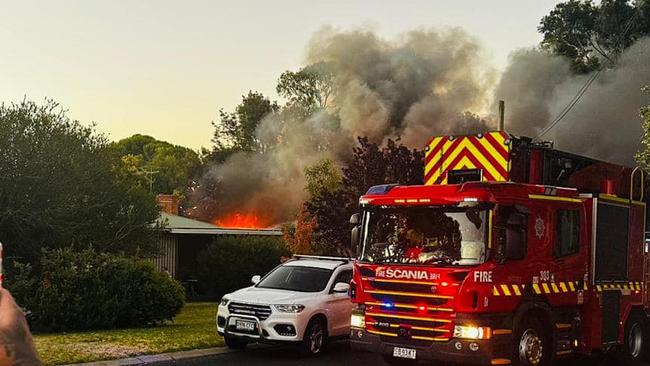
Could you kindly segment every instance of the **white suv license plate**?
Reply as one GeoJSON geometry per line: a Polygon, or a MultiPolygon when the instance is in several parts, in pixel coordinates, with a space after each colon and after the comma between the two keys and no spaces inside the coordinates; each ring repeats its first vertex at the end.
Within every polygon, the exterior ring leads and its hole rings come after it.
{"type": "Polygon", "coordinates": [[[415,359],[416,359],[416,350],[414,349],[404,348],[398,347],[394,347],[393,352],[393,356],[398,358],[415,359]]]}
{"type": "Polygon", "coordinates": [[[235,323],[236,330],[245,331],[254,331],[255,329],[255,322],[248,321],[236,320],[235,323]]]}

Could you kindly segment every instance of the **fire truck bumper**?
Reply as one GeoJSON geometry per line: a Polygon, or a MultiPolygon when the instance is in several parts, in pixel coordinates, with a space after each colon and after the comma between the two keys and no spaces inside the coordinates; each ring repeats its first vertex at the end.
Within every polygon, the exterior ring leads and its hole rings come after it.
{"type": "Polygon", "coordinates": [[[354,350],[377,353],[387,356],[393,356],[396,347],[414,349],[417,360],[431,361],[445,363],[451,363],[481,365],[509,364],[511,358],[510,343],[511,337],[501,337],[483,340],[452,339],[446,342],[433,342],[430,346],[424,347],[411,344],[407,339],[394,341],[384,340],[381,336],[372,334],[360,329],[353,329],[351,331],[351,346],[354,350]]]}

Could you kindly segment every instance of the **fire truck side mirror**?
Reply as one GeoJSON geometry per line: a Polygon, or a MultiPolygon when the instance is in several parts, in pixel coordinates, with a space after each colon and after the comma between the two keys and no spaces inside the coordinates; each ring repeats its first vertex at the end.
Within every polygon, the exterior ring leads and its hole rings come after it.
{"type": "Polygon", "coordinates": [[[357,255],[358,253],[358,249],[360,232],[360,228],[359,226],[355,226],[351,231],[351,249],[357,251],[357,255]]]}
{"type": "Polygon", "coordinates": [[[351,231],[351,244],[350,249],[355,251],[358,255],[359,254],[359,250],[360,226],[360,222],[361,222],[359,213],[354,213],[356,214],[351,215],[350,220],[349,219],[350,224],[354,226],[351,231]]]}

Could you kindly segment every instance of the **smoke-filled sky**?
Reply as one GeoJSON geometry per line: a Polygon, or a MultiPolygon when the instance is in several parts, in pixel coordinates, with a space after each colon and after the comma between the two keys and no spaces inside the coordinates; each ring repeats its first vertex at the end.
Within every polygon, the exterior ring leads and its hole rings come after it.
{"type": "Polygon", "coordinates": [[[192,1],[148,0],[85,1],[81,0],[40,1],[23,0],[3,2],[0,14],[0,101],[19,101],[25,96],[30,99],[54,98],[69,110],[71,116],[86,123],[97,122],[98,128],[116,140],[139,132],[193,148],[209,145],[212,129],[210,121],[216,118],[218,108],[232,109],[249,89],[258,90],[275,98],[275,83],[283,70],[299,68],[305,61],[307,42],[324,24],[344,29],[373,28],[382,37],[393,38],[404,32],[420,27],[462,26],[483,45],[485,61],[498,69],[505,67],[509,53],[520,47],[536,44],[540,38],[536,31],[537,22],[556,4],[555,0],[506,0],[486,1],[472,0],[442,1],[420,0],[395,1],[349,0],[310,1],[298,0],[256,1],[196,0],[192,1]]]}
{"type": "MultiPolygon", "coordinates": [[[[566,61],[535,49],[541,37],[536,30],[539,21],[557,2],[548,0],[453,1],[409,0],[385,4],[374,1],[337,0],[322,2],[292,0],[270,1],[170,1],[157,0],[97,2],[65,0],[55,2],[20,1],[4,4],[0,16],[0,101],[53,98],[69,110],[69,115],[86,123],[93,121],[114,140],[139,132],[193,148],[208,146],[219,107],[231,111],[249,89],[259,91],[276,100],[275,86],[280,73],[316,63],[325,64],[335,77],[331,108],[304,118],[269,115],[260,124],[256,137],[274,147],[262,155],[235,154],[226,163],[211,167],[203,180],[221,183],[217,205],[208,212],[210,220],[231,212],[265,213],[265,220],[273,224],[289,220],[306,195],[303,169],[325,157],[343,164],[359,134],[379,143],[397,138],[410,147],[420,149],[433,134],[477,133],[493,127],[497,100],[506,100],[506,130],[534,138],[563,109],[590,76],[573,76],[566,61]]],[[[639,89],[650,80],[650,40],[643,38],[621,55],[617,65],[602,72],[572,111],[544,139],[553,139],[558,148],[616,162],[631,163],[641,131],[637,109],[648,101],[639,89]]],[[[207,197],[198,189],[196,202],[207,197]]]]}
{"type": "MultiPolygon", "coordinates": [[[[303,169],[325,157],[345,165],[357,136],[365,136],[378,143],[397,138],[411,148],[421,149],[432,135],[463,134],[484,132],[495,127],[495,106],[500,99],[506,99],[507,131],[536,138],[583,86],[589,75],[572,75],[566,60],[531,47],[516,50],[502,72],[494,69],[484,56],[485,50],[479,39],[458,28],[422,28],[403,33],[398,37],[386,38],[370,30],[340,30],[324,27],[313,35],[308,44],[306,64],[326,65],[334,79],[331,103],[325,110],[306,117],[288,118],[280,113],[267,116],[257,129],[257,138],[275,146],[263,154],[238,153],[222,164],[214,165],[205,177],[207,182],[218,182],[221,187],[216,210],[210,207],[207,214],[213,218],[235,211],[250,213],[264,212],[268,221],[275,223],[291,220],[292,214],[306,197],[303,169]]],[[[610,161],[631,164],[641,135],[639,108],[648,101],[641,91],[642,86],[650,81],[650,39],[642,38],[624,52],[616,65],[601,72],[572,112],[543,138],[555,140],[557,148],[610,161]]],[[[199,189],[193,198],[196,203],[207,195],[199,189]]]]}

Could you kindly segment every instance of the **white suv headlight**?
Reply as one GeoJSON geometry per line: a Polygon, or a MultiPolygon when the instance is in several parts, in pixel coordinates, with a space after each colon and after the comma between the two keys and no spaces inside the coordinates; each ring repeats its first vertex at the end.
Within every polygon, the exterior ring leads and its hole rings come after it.
{"type": "Polygon", "coordinates": [[[230,302],[230,301],[231,300],[226,297],[222,297],[222,299],[220,301],[220,305],[225,306],[230,302]]]}
{"type": "Polygon", "coordinates": [[[277,304],[273,306],[278,310],[278,311],[288,313],[298,313],[304,310],[305,306],[301,304],[277,304]]]}

